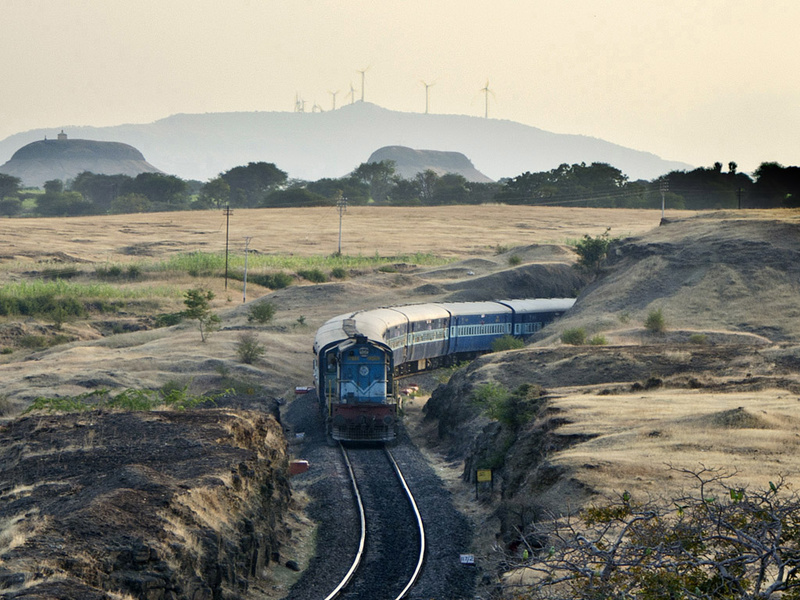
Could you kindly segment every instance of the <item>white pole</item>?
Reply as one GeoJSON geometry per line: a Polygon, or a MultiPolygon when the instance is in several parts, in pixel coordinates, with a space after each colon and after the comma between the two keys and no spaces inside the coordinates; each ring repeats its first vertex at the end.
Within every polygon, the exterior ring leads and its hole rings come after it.
{"type": "Polygon", "coordinates": [[[248,248],[251,237],[246,237],[245,254],[244,279],[243,277],[243,303],[247,302],[246,301],[246,289],[247,283],[248,261],[248,248]]]}

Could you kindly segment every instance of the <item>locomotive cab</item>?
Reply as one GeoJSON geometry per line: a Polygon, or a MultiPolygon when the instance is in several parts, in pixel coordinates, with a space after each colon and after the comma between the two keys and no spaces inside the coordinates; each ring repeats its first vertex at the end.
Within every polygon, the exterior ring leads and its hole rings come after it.
{"type": "Polygon", "coordinates": [[[328,422],[329,432],[334,440],[361,441],[392,441],[396,434],[396,403],[392,394],[392,378],[391,351],[386,347],[369,339],[365,336],[357,335],[328,350],[325,358],[327,386],[328,422]]]}

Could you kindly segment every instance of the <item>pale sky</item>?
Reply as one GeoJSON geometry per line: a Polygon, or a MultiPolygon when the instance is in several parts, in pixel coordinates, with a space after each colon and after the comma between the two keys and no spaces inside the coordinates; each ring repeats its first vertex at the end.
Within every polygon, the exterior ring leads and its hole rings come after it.
{"type": "Polygon", "coordinates": [[[742,171],[751,171],[765,160],[800,166],[800,2],[794,0],[85,0],[0,0],[0,81],[0,139],[33,128],[150,122],[173,114],[239,111],[293,111],[295,95],[330,111],[334,90],[338,107],[347,102],[351,84],[361,98],[361,69],[365,69],[365,100],[395,111],[425,112],[425,82],[429,82],[430,113],[484,116],[483,86],[489,83],[489,118],[513,120],[553,132],[583,134],[699,166],[736,161],[742,171]]]}

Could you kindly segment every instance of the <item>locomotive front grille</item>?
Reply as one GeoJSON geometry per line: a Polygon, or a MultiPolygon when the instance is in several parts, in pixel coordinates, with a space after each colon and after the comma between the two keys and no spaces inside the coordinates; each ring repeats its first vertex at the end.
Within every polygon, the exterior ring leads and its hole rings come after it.
{"type": "Polygon", "coordinates": [[[349,423],[341,426],[333,425],[332,430],[332,436],[334,440],[341,441],[391,441],[395,438],[394,426],[376,425],[367,428],[354,424],[349,423]]]}

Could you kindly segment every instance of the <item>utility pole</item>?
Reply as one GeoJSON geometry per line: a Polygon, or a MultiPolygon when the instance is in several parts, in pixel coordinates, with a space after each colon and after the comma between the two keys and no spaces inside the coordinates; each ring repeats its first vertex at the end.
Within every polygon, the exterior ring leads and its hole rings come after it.
{"type": "Polygon", "coordinates": [[[661,216],[662,220],[664,219],[665,209],[665,196],[669,186],[667,179],[663,179],[660,185],[660,190],[662,201],[661,216]]]}
{"type": "Polygon", "coordinates": [[[224,213],[226,216],[226,234],[225,257],[225,289],[227,292],[228,274],[228,268],[229,246],[229,222],[232,211],[227,204],[224,213]]]}
{"type": "Polygon", "coordinates": [[[253,238],[249,237],[245,237],[245,263],[244,267],[243,288],[243,303],[247,302],[246,301],[246,288],[247,284],[248,262],[248,253],[249,241],[253,238]]]}
{"type": "Polygon", "coordinates": [[[337,202],[337,206],[339,214],[339,224],[338,247],[338,255],[341,255],[341,248],[342,226],[342,217],[344,212],[346,212],[347,204],[347,197],[341,197],[337,202]]]}
{"type": "Polygon", "coordinates": [[[742,187],[737,188],[738,205],[738,209],[741,210],[742,208],[742,199],[743,191],[744,191],[742,187]]]}

